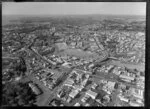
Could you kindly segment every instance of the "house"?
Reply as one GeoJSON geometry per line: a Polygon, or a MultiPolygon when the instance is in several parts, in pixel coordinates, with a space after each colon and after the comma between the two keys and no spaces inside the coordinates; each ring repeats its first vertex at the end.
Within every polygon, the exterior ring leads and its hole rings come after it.
{"type": "Polygon", "coordinates": [[[110,93],[114,90],[115,82],[108,81],[103,87],[103,90],[107,92],[108,94],[112,94],[110,93]]]}
{"type": "Polygon", "coordinates": [[[114,65],[110,65],[108,66],[107,67],[108,72],[110,69],[114,67],[114,65]]]}
{"type": "Polygon", "coordinates": [[[90,69],[95,66],[94,65],[93,63],[92,63],[93,64],[89,64],[88,68],[90,69]]]}
{"type": "Polygon", "coordinates": [[[95,99],[97,97],[97,93],[90,90],[89,90],[85,93],[88,95],[93,99],[95,99]]]}
{"type": "Polygon", "coordinates": [[[83,79],[82,86],[85,86],[88,80],[88,79],[87,77],[84,81],[83,79]]]}
{"type": "Polygon", "coordinates": [[[74,88],[75,89],[79,91],[81,91],[84,87],[81,85],[75,85],[74,88]]]}
{"type": "Polygon", "coordinates": [[[77,103],[73,106],[81,106],[79,105],[81,104],[77,103]]]}
{"type": "Polygon", "coordinates": [[[21,78],[22,77],[17,77],[16,76],[15,81],[19,81],[21,78]]]}
{"type": "Polygon", "coordinates": [[[98,86],[95,82],[94,84],[92,84],[91,88],[94,89],[98,86]]]}
{"type": "Polygon", "coordinates": [[[93,38],[89,38],[89,41],[94,42],[95,40],[93,38]]]}
{"type": "Polygon", "coordinates": [[[66,43],[56,43],[56,45],[55,43],[56,47],[59,51],[67,49],[68,47],[66,43]]]}
{"type": "Polygon", "coordinates": [[[134,79],[135,78],[130,76],[124,75],[120,75],[119,77],[124,79],[131,80],[133,81],[134,79]]]}
{"type": "Polygon", "coordinates": [[[73,80],[69,78],[70,79],[68,79],[63,83],[68,86],[72,86],[74,83],[74,81],[73,80]]]}
{"type": "Polygon", "coordinates": [[[75,47],[77,43],[75,42],[73,42],[69,45],[73,48],[75,48],[75,47]]]}
{"type": "Polygon", "coordinates": [[[68,68],[72,67],[71,66],[71,63],[66,62],[61,65],[68,68]]]}
{"type": "Polygon", "coordinates": [[[136,97],[140,99],[143,99],[144,95],[144,90],[139,89],[131,88],[131,93],[136,97]]]}
{"type": "Polygon", "coordinates": [[[118,96],[122,102],[123,101],[128,102],[130,100],[126,98],[125,98],[122,96],[118,96]]]}
{"type": "Polygon", "coordinates": [[[90,106],[90,104],[86,103],[88,104],[83,105],[86,106],[90,106]]]}
{"type": "Polygon", "coordinates": [[[142,100],[140,99],[136,99],[136,102],[142,104],[143,104],[142,100]]]}
{"type": "Polygon", "coordinates": [[[75,98],[76,96],[79,92],[78,90],[73,89],[69,95],[71,98],[75,98]]]}
{"type": "Polygon", "coordinates": [[[29,86],[36,95],[39,95],[43,92],[33,83],[29,83],[29,86]]]}
{"type": "Polygon", "coordinates": [[[129,104],[130,106],[134,106],[137,107],[142,106],[136,102],[130,101],[129,104]]]}
{"type": "Polygon", "coordinates": [[[114,87],[116,83],[114,82],[108,81],[108,83],[107,84],[110,89],[114,89],[114,87]]]}
{"type": "Polygon", "coordinates": [[[126,82],[130,82],[132,81],[128,79],[124,79],[123,78],[121,79],[126,82]]]}
{"type": "Polygon", "coordinates": [[[106,95],[102,98],[106,100],[104,101],[108,103],[110,100],[110,96],[108,95],[106,95]]]}
{"type": "Polygon", "coordinates": [[[71,97],[68,97],[67,102],[70,103],[71,99],[71,97]]]}
{"type": "Polygon", "coordinates": [[[88,100],[90,96],[86,94],[85,95],[81,100],[83,103],[86,102],[87,98],[88,100]]]}

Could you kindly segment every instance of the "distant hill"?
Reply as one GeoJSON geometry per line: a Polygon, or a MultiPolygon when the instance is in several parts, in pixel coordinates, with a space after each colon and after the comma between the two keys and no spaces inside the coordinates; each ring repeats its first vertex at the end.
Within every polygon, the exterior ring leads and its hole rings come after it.
{"type": "Polygon", "coordinates": [[[147,16],[129,15],[104,15],[92,14],[90,15],[31,15],[33,16],[29,15],[3,15],[2,18],[2,25],[5,25],[11,23],[9,24],[14,23],[19,23],[19,21],[23,21],[38,22],[54,22],[58,24],[61,22],[62,23],[66,23],[66,22],[70,24],[78,24],[76,25],[80,24],[80,25],[88,23],[89,24],[94,22],[98,22],[103,20],[105,19],[107,20],[122,21],[120,22],[125,21],[145,21],[146,17],[147,16]],[[56,21],[57,19],[57,23],[56,21]]]}

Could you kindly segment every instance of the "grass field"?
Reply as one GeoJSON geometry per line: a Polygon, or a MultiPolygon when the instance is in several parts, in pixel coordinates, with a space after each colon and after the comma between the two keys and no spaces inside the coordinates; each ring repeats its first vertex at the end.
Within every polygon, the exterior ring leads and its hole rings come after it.
{"type": "Polygon", "coordinates": [[[73,56],[84,59],[88,60],[91,59],[97,59],[99,57],[98,54],[90,52],[85,51],[78,49],[65,49],[65,50],[57,53],[57,55],[61,56],[59,55],[65,56],[63,55],[73,56]]]}

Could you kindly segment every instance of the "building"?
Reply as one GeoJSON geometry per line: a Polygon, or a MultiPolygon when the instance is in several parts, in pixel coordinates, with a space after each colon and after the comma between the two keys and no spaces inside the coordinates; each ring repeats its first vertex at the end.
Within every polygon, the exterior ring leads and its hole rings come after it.
{"type": "Polygon", "coordinates": [[[73,48],[75,48],[75,47],[77,43],[75,42],[71,42],[70,46],[73,48]]]}
{"type": "Polygon", "coordinates": [[[115,83],[115,82],[108,81],[108,83],[107,83],[110,88],[113,89],[114,89],[115,83]]]}
{"type": "Polygon", "coordinates": [[[86,103],[88,104],[83,105],[86,106],[90,106],[90,104],[86,103]]]}
{"type": "Polygon", "coordinates": [[[123,81],[127,82],[131,82],[131,80],[122,78],[123,81]]]}
{"type": "Polygon", "coordinates": [[[63,83],[67,86],[72,86],[74,83],[75,82],[71,79],[69,78],[63,83]]]}
{"type": "Polygon", "coordinates": [[[31,83],[29,83],[29,86],[36,95],[40,95],[42,92],[35,84],[31,83]]]}
{"type": "Polygon", "coordinates": [[[143,99],[144,95],[144,90],[139,89],[131,88],[131,93],[136,97],[140,99],[143,99]]]}
{"type": "Polygon", "coordinates": [[[124,75],[120,75],[119,77],[124,79],[131,80],[133,81],[135,78],[130,76],[124,75]]]}
{"type": "Polygon", "coordinates": [[[140,99],[136,99],[136,102],[142,104],[143,104],[143,101],[140,99]]]}
{"type": "Polygon", "coordinates": [[[71,63],[66,62],[61,65],[68,68],[71,68],[71,63]]]}
{"type": "Polygon", "coordinates": [[[87,100],[87,98],[88,100],[90,96],[86,94],[85,94],[83,98],[81,100],[84,104],[87,100]]]}
{"type": "Polygon", "coordinates": [[[114,82],[109,81],[106,83],[107,84],[103,86],[103,90],[107,92],[109,94],[111,94],[111,91],[114,90],[114,87],[116,83],[114,82]]]}
{"type": "Polygon", "coordinates": [[[106,101],[103,102],[108,103],[110,100],[110,96],[108,95],[106,95],[102,98],[106,101]]]}
{"type": "Polygon", "coordinates": [[[56,43],[56,45],[55,43],[56,47],[58,50],[59,51],[67,49],[68,47],[66,43],[56,43]]]}
{"type": "Polygon", "coordinates": [[[113,70],[113,73],[117,75],[120,75],[121,71],[117,69],[119,68],[115,67],[113,70]]]}
{"type": "Polygon", "coordinates": [[[128,102],[130,100],[126,98],[125,98],[122,96],[118,96],[122,102],[123,101],[128,102]]]}
{"type": "Polygon", "coordinates": [[[93,63],[92,63],[93,64],[89,64],[88,68],[90,69],[95,66],[94,65],[93,63]]]}
{"type": "Polygon", "coordinates": [[[134,106],[137,107],[142,106],[136,102],[130,101],[129,104],[130,106],[134,106]]]}
{"type": "Polygon", "coordinates": [[[95,99],[97,97],[97,93],[90,90],[89,90],[85,93],[88,95],[93,99],[95,99]]]}
{"type": "Polygon", "coordinates": [[[73,106],[81,106],[79,105],[81,104],[77,103],[73,106]]]}
{"type": "Polygon", "coordinates": [[[106,67],[107,71],[108,71],[114,67],[114,65],[110,65],[106,67]]]}
{"type": "Polygon", "coordinates": [[[75,89],[79,91],[81,91],[84,87],[81,85],[75,85],[74,88],[75,89]]]}
{"type": "Polygon", "coordinates": [[[98,86],[95,82],[94,84],[92,84],[91,88],[94,89],[98,86]]]}
{"type": "Polygon", "coordinates": [[[71,99],[71,97],[68,97],[67,102],[70,103],[71,99]]]}
{"type": "Polygon", "coordinates": [[[76,96],[79,92],[78,90],[73,89],[69,95],[71,98],[75,98],[76,96]]]}

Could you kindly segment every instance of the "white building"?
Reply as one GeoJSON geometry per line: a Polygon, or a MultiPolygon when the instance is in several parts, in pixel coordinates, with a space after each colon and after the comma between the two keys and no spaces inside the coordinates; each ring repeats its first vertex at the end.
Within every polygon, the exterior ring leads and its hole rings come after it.
{"type": "Polygon", "coordinates": [[[63,83],[67,86],[71,86],[75,83],[74,82],[72,79],[68,79],[63,83]]]}
{"type": "Polygon", "coordinates": [[[122,96],[118,96],[122,102],[123,101],[128,102],[130,100],[126,98],[125,98],[122,96]]]}
{"type": "Polygon", "coordinates": [[[97,97],[97,93],[90,90],[89,90],[85,93],[88,95],[93,99],[95,99],[97,97]]]}
{"type": "Polygon", "coordinates": [[[81,106],[79,105],[81,104],[77,103],[73,106],[81,106]]]}
{"type": "Polygon", "coordinates": [[[70,65],[71,63],[66,62],[61,65],[68,68],[72,67],[70,65]]]}
{"type": "Polygon", "coordinates": [[[133,95],[138,98],[141,99],[143,99],[144,95],[144,90],[143,90],[132,88],[131,90],[133,95]]]}
{"type": "Polygon", "coordinates": [[[129,104],[130,106],[134,106],[137,107],[141,106],[141,105],[135,102],[132,102],[132,100],[129,104]]]}
{"type": "Polygon", "coordinates": [[[131,80],[133,81],[135,78],[130,76],[124,75],[120,75],[119,77],[124,79],[131,80]]]}
{"type": "Polygon", "coordinates": [[[86,105],[85,103],[85,106],[89,106],[91,105],[87,103],[86,105]]]}
{"type": "Polygon", "coordinates": [[[69,95],[72,99],[73,98],[80,92],[77,90],[73,89],[69,95]]]}

